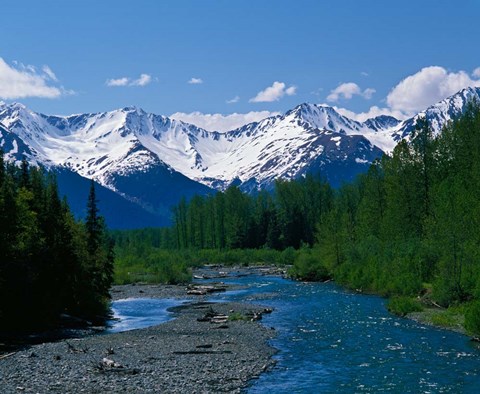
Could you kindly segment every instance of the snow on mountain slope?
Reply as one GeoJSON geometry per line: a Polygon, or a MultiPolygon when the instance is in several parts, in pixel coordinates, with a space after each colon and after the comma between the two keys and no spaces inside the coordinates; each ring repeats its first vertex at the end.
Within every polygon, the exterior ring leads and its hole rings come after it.
{"type": "Polygon", "coordinates": [[[460,115],[469,100],[480,97],[480,88],[467,88],[427,109],[414,117],[403,122],[388,116],[380,116],[361,123],[340,115],[333,107],[304,103],[287,112],[228,132],[209,132],[195,126],[163,116],[147,113],[135,106],[103,113],[66,116],[47,116],[33,112],[20,104],[0,104],[0,122],[5,126],[0,143],[4,144],[8,155],[17,157],[25,156],[34,163],[67,168],[131,198],[140,199],[126,182],[141,174],[150,180],[156,174],[166,181],[170,175],[177,177],[184,176],[194,181],[222,190],[232,183],[246,185],[244,189],[269,188],[277,177],[291,179],[309,172],[321,172],[329,178],[339,178],[334,172],[339,170],[346,181],[385,152],[390,152],[401,138],[408,138],[415,127],[418,116],[426,116],[437,133],[446,122],[460,115]]]}
{"type": "Polygon", "coordinates": [[[453,95],[433,105],[411,118],[403,122],[394,134],[394,140],[397,142],[404,138],[408,138],[409,136],[415,128],[419,117],[426,118],[433,131],[434,135],[438,135],[441,131],[442,127],[449,122],[460,116],[464,111],[468,102],[475,100],[480,104],[480,88],[469,87],[464,89],[453,95]]]}
{"type": "MultiPolygon", "coordinates": [[[[343,141],[350,140],[352,135],[358,135],[367,131],[364,125],[340,115],[331,107],[318,106],[311,104],[302,104],[282,116],[271,117],[257,123],[250,124],[238,129],[218,135],[218,140],[221,144],[223,149],[222,154],[215,157],[201,174],[191,171],[190,176],[205,183],[209,183],[213,186],[227,185],[235,179],[245,182],[254,179],[259,186],[267,186],[279,177],[290,179],[304,173],[303,168],[310,168],[310,163],[316,162],[318,158],[325,154],[325,145],[332,141],[336,147],[341,147],[343,141]]],[[[205,152],[205,147],[209,147],[204,139],[196,145],[201,157],[208,157],[209,152],[205,152]]],[[[331,156],[328,160],[346,160],[340,149],[336,157],[331,156]]],[[[374,159],[363,153],[357,158],[370,163],[374,159]]]]}
{"type": "MultiPolygon", "coordinates": [[[[140,109],[129,107],[107,113],[74,115],[66,117],[46,116],[32,112],[20,104],[0,105],[0,120],[13,132],[23,139],[32,150],[31,159],[49,166],[53,165],[67,167],[85,177],[94,179],[106,186],[116,190],[111,178],[115,174],[123,175],[140,170],[145,171],[161,162],[170,168],[196,181],[222,188],[238,178],[242,182],[256,177],[259,184],[277,177],[293,178],[305,167],[323,153],[324,145],[318,143],[319,139],[326,141],[325,136],[330,135],[339,147],[339,140],[370,132],[377,133],[365,125],[342,116],[331,107],[302,104],[282,116],[276,116],[226,133],[208,132],[195,126],[161,116],[146,113],[140,109]]],[[[359,160],[371,160],[361,156],[359,160]]]]}
{"type": "Polygon", "coordinates": [[[0,148],[5,154],[5,161],[21,162],[22,158],[27,156],[32,155],[30,148],[25,144],[21,138],[0,124],[0,148]]]}
{"type": "Polygon", "coordinates": [[[75,115],[64,117],[42,115],[30,111],[22,105],[16,103],[9,106],[4,104],[0,106],[0,121],[13,133],[25,141],[32,150],[26,157],[47,167],[62,166],[69,168],[85,177],[95,179],[104,185],[109,186],[105,181],[106,177],[113,172],[124,174],[140,169],[144,171],[151,166],[158,165],[158,158],[150,151],[149,147],[156,148],[155,143],[160,145],[159,153],[169,161],[195,162],[195,154],[189,146],[188,135],[183,128],[183,124],[161,116],[149,115],[137,108],[128,108],[104,113],[75,115]],[[161,141],[157,141],[158,136],[162,136],[161,141]]]}

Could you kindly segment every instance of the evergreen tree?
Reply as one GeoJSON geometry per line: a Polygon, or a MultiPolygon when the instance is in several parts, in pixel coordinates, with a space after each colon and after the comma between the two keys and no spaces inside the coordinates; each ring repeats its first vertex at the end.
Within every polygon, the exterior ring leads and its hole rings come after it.
{"type": "Polygon", "coordinates": [[[87,203],[87,214],[85,223],[87,234],[87,245],[90,256],[94,256],[100,246],[102,233],[102,227],[101,220],[99,216],[99,210],[97,206],[98,202],[96,198],[95,187],[95,182],[91,179],[89,193],[87,203]]]}

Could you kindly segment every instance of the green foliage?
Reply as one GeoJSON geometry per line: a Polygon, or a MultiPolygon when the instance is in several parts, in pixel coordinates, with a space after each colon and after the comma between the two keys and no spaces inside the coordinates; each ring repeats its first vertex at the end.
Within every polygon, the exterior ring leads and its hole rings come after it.
{"type": "Polygon", "coordinates": [[[234,312],[228,316],[228,320],[231,321],[237,321],[244,320],[248,320],[247,317],[238,312],[234,312]]]}
{"type": "Polygon", "coordinates": [[[416,300],[410,297],[400,296],[395,296],[397,297],[392,297],[389,301],[387,305],[388,310],[393,313],[400,316],[404,316],[409,313],[422,311],[423,309],[420,303],[416,300]]]}
{"type": "Polygon", "coordinates": [[[196,196],[187,203],[184,199],[172,209],[174,225],[169,232],[170,243],[165,246],[172,249],[235,249],[260,248],[283,249],[289,247],[297,248],[304,244],[313,245],[318,220],[323,218],[330,208],[333,198],[333,192],[328,183],[318,177],[308,176],[296,181],[277,181],[274,194],[261,192],[254,196],[250,196],[240,191],[238,187],[233,186],[212,196],[196,196]]]}
{"type": "Polygon", "coordinates": [[[477,336],[480,336],[480,301],[477,300],[469,305],[466,311],[465,316],[465,328],[471,333],[477,336]]]}
{"type": "Polygon", "coordinates": [[[309,249],[301,249],[298,254],[295,260],[292,268],[290,269],[289,274],[293,277],[300,280],[307,281],[324,281],[331,278],[331,277],[327,269],[322,263],[317,253],[309,249]]]}
{"type": "Polygon", "coordinates": [[[191,280],[191,272],[188,265],[184,261],[184,256],[180,253],[156,249],[153,249],[141,256],[132,256],[117,258],[114,271],[115,284],[123,284],[139,282],[152,283],[162,283],[171,284],[186,283],[191,280]]]}
{"type": "Polygon", "coordinates": [[[105,316],[108,310],[109,288],[112,280],[111,269],[113,262],[113,248],[101,218],[95,210],[95,219],[98,223],[94,248],[89,245],[90,234],[85,223],[75,221],[66,203],[60,200],[55,178],[38,168],[30,168],[26,160],[22,161],[20,168],[5,163],[0,152],[0,330],[37,328],[55,325],[60,314],[65,313],[89,319],[105,316]]]}
{"type": "Polygon", "coordinates": [[[453,313],[449,309],[445,311],[442,310],[437,313],[431,315],[431,323],[436,326],[446,328],[456,328],[462,326],[461,322],[462,320],[463,314],[453,313]]]}
{"type": "Polygon", "coordinates": [[[207,249],[196,250],[192,249],[170,250],[149,246],[151,239],[155,238],[154,234],[158,234],[158,229],[143,229],[139,230],[118,231],[112,232],[112,238],[116,240],[115,255],[114,280],[116,284],[122,284],[138,282],[157,283],[185,283],[191,281],[191,268],[206,265],[282,265],[292,264],[298,252],[291,248],[281,251],[270,249],[233,249],[229,250],[207,249]],[[142,234],[145,238],[139,237],[138,234],[142,234]],[[127,238],[131,238],[129,242],[125,242],[127,238]]]}

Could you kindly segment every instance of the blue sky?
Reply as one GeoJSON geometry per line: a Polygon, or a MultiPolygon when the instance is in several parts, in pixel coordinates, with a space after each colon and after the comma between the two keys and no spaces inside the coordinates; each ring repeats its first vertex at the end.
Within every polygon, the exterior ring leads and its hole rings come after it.
{"type": "Polygon", "coordinates": [[[104,111],[134,105],[158,114],[171,115],[211,128],[224,129],[273,113],[285,111],[302,102],[325,103],[343,109],[344,113],[359,119],[386,112],[403,118],[466,86],[480,85],[480,57],[478,48],[480,0],[410,0],[399,1],[351,0],[322,1],[298,0],[216,1],[206,0],[144,1],[90,1],[8,1],[2,3],[0,62],[0,98],[6,102],[19,101],[36,111],[51,114],[65,114],[104,111]]]}

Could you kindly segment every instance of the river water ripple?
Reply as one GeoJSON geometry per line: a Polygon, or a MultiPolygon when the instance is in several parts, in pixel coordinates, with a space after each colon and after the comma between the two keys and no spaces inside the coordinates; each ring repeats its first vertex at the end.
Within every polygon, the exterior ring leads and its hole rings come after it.
{"type": "MultiPolygon", "coordinates": [[[[275,308],[275,312],[264,316],[263,323],[276,329],[278,335],[271,343],[280,351],[276,356],[277,364],[272,370],[261,375],[248,389],[248,393],[343,393],[382,392],[405,393],[480,393],[480,350],[463,335],[422,325],[410,320],[394,317],[386,311],[384,299],[376,296],[352,294],[332,283],[301,283],[270,276],[247,276],[221,279],[225,282],[243,285],[245,289],[212,296],[212,301],[234,301],[256,303],[275,308]]],[[[121,311],[124,318],[127,312],[121,311]]]]}

